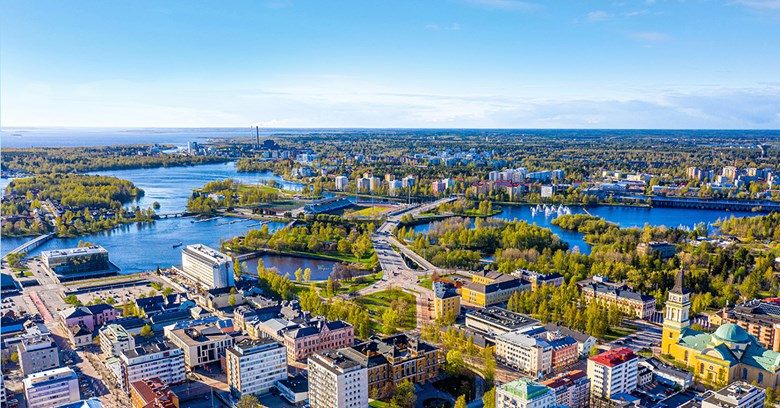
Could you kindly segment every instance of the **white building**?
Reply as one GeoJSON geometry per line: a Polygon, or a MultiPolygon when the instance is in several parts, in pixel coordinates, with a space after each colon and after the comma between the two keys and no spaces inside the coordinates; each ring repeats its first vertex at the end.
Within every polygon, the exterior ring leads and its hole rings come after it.
{"type": "Polygon", "coordinates": [[[637,376],[638,365],[638,357],[629,348],[621,348],[608,351],[588,359],[587,368],[587,374],[591,381],[591,398],[611,399],[615,395],[621,393],[630,393],[637,389],[638,375],[637,376]]]}
{"type": "Polygon", "coordinates": [[[392,180],[388,182],[388,188],[390,193],[392,194],[396,194],[400,191],[399,190],[403,188],[403,182],[400,180],[392,180]]]}
{"type": "Polygon", "coordinates": [[[343,357],[337,351],[313,355],[308,358],[309,376],[309,401],[312,408],[363,408],[368,406],[368,380],[367,369],[357,362],[343,357]]]}
{"type": "Polygon", "coordinates": [[[124,391],[129,392],[129,384],[134,382],[157,377],[168,385],[182,383],[185,379],[184,352],[169,342],[160,342],[137,347],[123,352],[119,359],[121,379],[117,377],[117,381],[124,391]]]}
{"type": "Polygon", "coordinates": [[[733,383],[709,396],[702,401],[701,408],[720,408],[724,407],[733,408],[759,408],[765,406],[765,390],[759,387],[753,386],[745,382],[739,381],[733,383]]]}
{"type": "Polygon", "coordinates": [[[555,397],[549,388],[532,380],[524,378],[520,378],[509,383],[496,387],[496,408],[550,408],[556,405],[555,397]]]}
{"type": "Polygon", "coordinates": [[[227,375],[227,381],[232,394],[237,397],[248,394],[258,395],[267,393],[275,386],[277,381],[287,379],[287,365],[286,350],[284,346],[270,339],[247,339],[237,343],[226,351],[227,375]]]}
{"type": "Polygon", "coordinates": [[[216,325],[211,324],[209,325],[200,325],[188,328],[176,329],[169,332],[166,331],[166,336],[171,342],[184,351],[184,362],[187,367],[191,368],[219,361],[221,353],[233,345],[234,341],[233,337],[222,332],[216,325]]]}
{"type": "Polygon", "coordinates": [[[402,181],[402,186],[405,188],[413,187],[415,184],[415,179],[413,176],[409,175],[409,176],[403,178],[402,181]]]}
{"type": "Polygon", "coordinates": [[[369,182],[370,192],[374,192],[378,190],[382,183],[382,179],[378,177],[373,176],[369,178],[369,182]]]}
{"type": "Polygon", "coordinates": [[[348,183],[349,181],[347,177],[343,176],[337,176],[335,179],[335,188],[338,190],[343,191],[347,189],[348,183]]]}
{"type": "Polygon", "coordinates": [[[496,359],[511,367],[522,371],[533,376],[537,376],[540,374],[548,374],[551,369],[553,348],[549,343],[541,339],[518,332],[509,332],[496,337],[496,359]]]}
{"type": "Polygon", "coordinates": [[[56,344],[49,335],[43,334],[38,335],[24,335],[18,346],[18,351],[19,363],[22,371],[22,375],[27,376],[38,372],[50,370],[59,367],[60,361],[58,348],[56,344]]]}
{"type": "Polygon", "coordinates": [[[201,286],[207,289],[212,289],[235,286],[233,267],[231,258],[225,254],[201,244],[187,245],[182,251],[182,268],[180,272],[187,278],[201,286]]]}
{"type": "Polygon", "coordinates": [[[130,350],[135,348],[135,339],[123,326],[115,324],[110,324],[100,328],[99,335],[101,350],[105,357],[119,357],[122,353],[124,351],[130,350]]]}
{"type": "Polygon", "coordinates": [[[48,408],[75,402],[81,400],[80,395],[77,375],[72,369],[66,367],[53,369],[32,374],[28,376],[23,380],[24,392],[28,408],[48,408]]]}
{"type": "Polygon", "coordinates": [[[368,191],[370,188],[371,182],[370,184],[370,180],[371,179],[363,177],[365,178],[360,178],[356,180],[356,187],[358,191],[368,191]]]}

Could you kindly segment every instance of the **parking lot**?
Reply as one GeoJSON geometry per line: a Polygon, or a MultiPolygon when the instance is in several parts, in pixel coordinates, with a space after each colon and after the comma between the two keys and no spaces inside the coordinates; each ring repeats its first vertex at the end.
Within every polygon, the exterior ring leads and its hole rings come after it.
{"type": "Polygon", "coordinates": [[[646,349],[647,350],[652,350],[655,348],[660,347],[662,336],[662,332],[661,328],[655,326],[641,321],[628,321],[625,323],[639,329],[634,333],[608,343],[611,347],[626,347],[635,351],[646,349]]]}

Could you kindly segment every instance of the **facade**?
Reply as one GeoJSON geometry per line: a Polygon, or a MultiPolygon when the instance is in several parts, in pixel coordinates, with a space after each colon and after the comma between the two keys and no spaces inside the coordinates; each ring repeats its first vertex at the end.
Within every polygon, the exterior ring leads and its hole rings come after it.
{"type": "Polygon", "coordinates": [[[694,370],[694,375],[697,380],[716,385],[724,385],[739,381],[754,383],[761,387],[775,388],[780,386],[780,353],[762,347],[755,337],[736,324],[728,323],[721,326],[712,334],[697,331],[690,328],[689,313],[691,304],[690,293],[684,286],[684,273],[680,269],[673,288],[669,293],[667,302],[662,335],[662,352],[670,355],[678,362],[686,365],[694,370]]]}
{"type": "Polygon", "coordinates": [[[590,380],[585,372],[580,370],[576,370],[559,375],[552,379],[542,382],[543,385],[549,388],[555,397],[555,401],[556,405],[565,406],[571,408],[588,408],[590,399],[590,380]]]}
{"type": "Polygon", "coordinates": [[[497,307],[489,307],[484,309],[471,311],[466,314],[466,319],[465,323],[468,328],[476,330],[483,333],[494,335],[499,335],[538,325],[540,321],[521,314],[509,311],[505,309],[497,307]]]}
{"type": "Polygon", "coordinates": [[[184,362],[187,368],[192,368],[211,363],[218,362],[220,354],[233,345],[234,341],[233,337],[224,333],[214,324],[200,325],[187,328],[177,329],[170,331],[167,335],[169,340],[177,347],[184,351],[184,362]]]}
{"type": "Polygon", "coordinates": [[[335,179],[335,188],[340,191],[343,191],[347,189],[348,183],[349,182],[347,177],[343,176],[337,176],[335,179]]]}
{"type": "Polygon", "coordinates": [[[295,361],[300,361],[315,353],[328,350],[351,346],[354,344],[354,328],[351,324],[341,321],[328,321],[324,319],[317,319],[283,332],[283,342],[288,354],[288,359],[295,361]]]}
{"type": "Polygon", "coordinates": [[[69,340],[72,346],[77,349],[92,344],[93,338],[92,333],[82,324],[77,325],[69,327],[67,333],[69,340]]]}
{"type": "Polygon", "coordinates": [[[134,382],[130,384],[130,391],[131,403],[133,408],[177,408],[180,406],[178,396],[160,379],[155,377],[134,382]]]}
{"type": "Polygon", "coordinates": [[[389,384],[396,384],[404,380],[408,380],[414,383],[422,384],[435,378],[439,373],[441,365],[438,354],[438,348],[423,341],[416,337],[403,333],[383,338],[373,337],[363,343],[350,347],[338,350],[342,357],[347,358],[359,364],[367,369],[369,392],[381,395],[389,384]]]}
{"type": "Polygon", "coordinates": [[[636,249],[638,254],[650,256],[657,253],[662,259],[666,259],[674,257],[676,249],[676,246],[667,242],[651,242],[647,243],[639,243],[636,249]]]}
{"type": "Polygon", "coordinates": [[[103,327],[99,330],[99,336],[102,354],[107,357],[119,357],[123,351],[131,350],[135,348],[135,338],[122,326],[114,324],[110,324],[103,327]]]}
{"type": "Polygon", "coordinates": [[[594,337],[578,331],[554,324],[550,323],[545,325],[544,328],[548,333],[554,337],[561,337],[565,336],[570,337],[577,342],[577,350],[580,357],[587,357],[590,351],[597,343],[597,339],[594,337]]]}
{"type": "Polygon", "coordinates": [[[212,289],[235,286],[233,267],[231,258],[227,255],[201,244],[194,245],[187,245],[182,251],[182,266],[181,273],[190,280],[207,289],[212,289]]]}
{"type": "Polygon", "coordinates": [[[727,385],[729,386],[719,390],[703,400],[701,406],[703,408],[760,408],[765,406],[765,392],[763,388],[756,387],[741,381],[727,385]]]}
{"type": "Polygon", "coordinates": [[[555,396],[548,387],[529,379],[524,378],[520,378],[506,384],[496,387],[496,408],[551,408],[556,406],[555,396]]]}
{"type": "Polygon", "coordinates": [[[305,401],[309,399],[308,391],[309,387],[309,383],[307,378],[299,374],[298,376],[286,378],[278,381],[276,386],[281,396],[290,403],[296,405],[300,405],[305,403],[305,401]]]}
{"type": "Polygon", "coordinates": [[[32,374],[23,379],[24,392],[28,408],[48,408],[75,402],[80,400],[80,394],[77,374],[71,369],[66,367],[64,368],[57,368],[32,374]]]}
{"type": "Polygon", "coordinates": [[[18,346],[18,355],[20,367],[23,376],[28,376],[34,373],[50,370],[59,367],[60,363],[59,351],[57,346],[50,336],[41,334],[42,335],[24,336],[18,346]]]}
{"type": "Polygon", "coordinates": [[[366,367],[354,361],[339,355],[335,351],[322,354],[316,354],[308,357],[309,379],[309,402],[312,408],[362,408],[368,406],[368,379],[366,367]]]}
{"type": "Polygon", "coordinates": [[[630,316],[636,316],[637,318],[646,319],[650,318],[655,311],[655,307],[656,301],[654,297],[636,292],[623,285],[618,286],[605,284],[598,282],[594,282],[583,286],[582,291],[587,303],[595,299],[608,305],[615,305],[624,313],[630,316]]]}
{"type": "Polygon", "coordinates": [[[434,295],[434,314],[435,318],[439,319],[450,314],[454,317],[460,315],[461,310],[460,303],[460,298],[455,287],[448,283],[439,281],[433,283],[434,295]]]}
{"type": "Polygon", "coordinates": [[[735,305],[732,309],[723,311],[711,316],[710,322],[717,325],[728,323],[736,324],[746,330],[749,334],[753,335],[756,339],[763,347],[773,351],[780,352],[780,305],[759,300],[751,300],[735,305]]]}
{"type": "Polygon", "coordinates": [[[112,306],[104,304],[98,305],[70,307],[59,312],[59,319],[61,326],[65,329],[74,326],[82,325],[91,333],[98,327],[116,319],[116,309],[112,306]]]}
{"type": "Polygon", "coordinates": [[[516,332],[509,332],[496,337],[496,360],[501,362],[510,367],[532,376],[546,375],[551,372],[553,348],[547,341],[522,333],[516,332]]]}
{"type": "Polygon", "coordinates": [[[248,394],[258,395],[268,393],[275,386],[276,382],[287,378],[287,361],[285,347],[270,339],[247,339],[237,343],[226,350],[227,380],[231,393],[236,397],[248,394]]]}
{"type": "Polygon", "coordinates": [[[169,385],[182,383],[185,379],[183,351],[168,342],[160,342],[137,347],[123,352],[118,359],[118,365],[115,375],[119,375],[117,382],[124,391],[129,392],[129,385],[135,382],[153,378],[157,378],[169,385]]]}
{"type": "Polygon", "coordinates": [[[526,280],[530,282],[534,290],[541,286],[548,285],[553,285],[558,287],[564,284],[564,277],[560,274],[556,272],[545,274],[535,271],[524,269],[520,269],[512,273],[512,275],[526,280]]]}
{"type": "Polygon", "coordinates": [[[606,400],[611,400],[615,395],[623,393],[628,394],[636,390],[638,381],[638,357],[629,348],[621,348],[608,351],[588,359],[587,368],[587,375],[591,382],[590,392],[592,398],[606,400]]]}
{"type": "Polygon", "coordinates": [[[463,301],[483,307],[505,303],[514,293],[526,290],[530,290],[531,286],[530,282],[510,275],[497,272],[485,271],[483,272],[475,272],[472,276],[472,282],[469,282],[461,288],[461,294],[463,301]]]}
{"type": "Polygon", "coordinates": [[[58,281],[61,282],[112,275],[118,272],[113,270],[109,261],[109,255],[107,250],[100,246],[84,247],[45,251],[41,252],[41,259],[43,263],[50,272],[55,275],[58,281]]]}

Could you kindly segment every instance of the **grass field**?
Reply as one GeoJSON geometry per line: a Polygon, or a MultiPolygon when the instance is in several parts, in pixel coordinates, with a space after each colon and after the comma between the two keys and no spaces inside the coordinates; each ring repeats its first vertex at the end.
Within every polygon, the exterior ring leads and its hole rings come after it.
{"type": "Polygon", "coordinates": [[[347,217],[352,218],[379,218],[385,213],[392,211],[395,207],[383,206],[378,205],[373,207],[355,207],[359,208],[352,212],[347,215],[347,217]]]}
{"type": "Polygon", "coordinates": [[[425,277],[421,279],[419,283],[419,286],[432,290],[432,279],[429,277],[425,277]]]}
{"type": "Polygon", "coordinates": [[[380,322],[372,322],[372,329],[376,331],[381,331],[381,320],[382,315],[390,306],[393,301],[397,299],[403,299],[407,301],[407,307],[401,321],[399,329],[404,330],[410,330],[416,328],[416,300],[414,296],[399,289],[390,289],[359,297],[355,302],[368,309],[374,319],[380,322]]]}

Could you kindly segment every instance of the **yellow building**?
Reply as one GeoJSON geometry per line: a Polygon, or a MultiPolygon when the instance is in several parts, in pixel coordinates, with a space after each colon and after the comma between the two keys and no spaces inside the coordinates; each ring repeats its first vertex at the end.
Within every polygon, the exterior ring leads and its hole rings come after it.
{"type": "Polygon", "coordinates": [[[440,281],[433,283],[434,295],[434,315],[437,320],[451,313],[453,317],[459,316],[461,311],[460,304],[460,298],[455,287],[451,284],[440,281]]]}
{"type": "Polygon", "coordinates": [[[461,298],[466,302],[483,307],[504,303],[516,292],[530,290],[531,285],[528,281],[506,274],[495,272],[483,271],[485,272],[477,272],[472,275],[472,282],[469,282],[461,288],[461,298]]]}
{"type": "Polygon", "coordinates": [[[748,334],[742,327],[731,323],[722,325],[712,334],[697,331],[690,328],[689,314],[690,308],[690,292],[684,287],[684,272],[680,269],[673,289],[669,292],[664,319],[662,339],[662,353],[671,356],[676,361],[693,369],[696,380],[719,386],[738,381],[754,382],[763,388],[780,386],[780,353],[763,348],[752,335],[748,334]]]}

